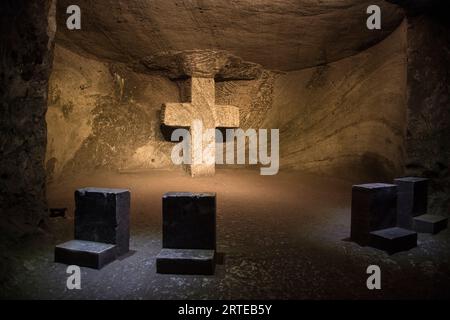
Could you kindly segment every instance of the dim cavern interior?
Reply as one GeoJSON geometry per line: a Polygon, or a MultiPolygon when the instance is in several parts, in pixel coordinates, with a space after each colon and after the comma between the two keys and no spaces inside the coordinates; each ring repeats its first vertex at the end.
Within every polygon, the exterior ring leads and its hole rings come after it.
{"type": "MultiPolygon", "coordinates": [[[[3,0],[0,5],[1,26],[0,43],[0,155],[0,299],[435,299],[450,298],[450,231],[417,232],[417,245],[395,253],[353,241],[351,234],[358,223],[354,186],[375,183],[394,185],[395,178],[410,177],[427,178],[427,202],[423,213],[448,218],[450,211],[450,25],[441,1],[397,0],[232,0],[76,0],[3,0]],[[74,192],[82,187],[129,189],[129,251],[100,269],[81,267],[81,291],[67,288],[67,264],[55,263],[55,246],[73,239],[76,207],[74,192]],[[213,275],[158,273],[156,259],[163,246],[163,195],[169,192],[214,193],[217,261],[213,275]],[[177,127],[195,131],[189,121],[201,117],[208,127],[279,131],[279,168],[275,174],[260,174],[268,164],[230,163],[184,166],[173,163],[172,151],[176,143],[169,137],[177,127]],[[382,290],[367,289],[368,267],[377,264],[382,272],[382,290]],[[369,29],[366,24],[370,4],[381,8],[381,29],[369,29]],[[69,29],[67,7],[77,5],[80,9],[81,28],[69,29]]],[[[188,231],[201,233],[201,224],[188,231]]]]}

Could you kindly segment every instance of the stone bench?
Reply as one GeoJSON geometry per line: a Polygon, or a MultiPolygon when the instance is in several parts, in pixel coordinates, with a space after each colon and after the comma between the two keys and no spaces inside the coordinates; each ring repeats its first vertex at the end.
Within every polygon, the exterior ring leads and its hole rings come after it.
{"type": "Polygon", "coordinates": [[[403,178],[398,178],[394,180],[394,184],[396,184],[398,189],[397,202],[398,226],[409,229],[413,229],[413,218],[417,216],[425,214],[427,212],[428,196],[428,179],[412,177],[405,177],[403,178]]]}
{"type": "Polygon", "coordinates": [[[383,250],[391,254],[397,252],[411,249],[417,245],[417,234],[407,229],[397,227],[397,185],[393,184],[377,183],[354,185],[352,191],[351,232],[351,239],[356,242],[362,245],[366,245],[383,250]]]}
{"type": "Polygon", "coordinates": [[[164,195],[162,199],[163,217],[163,232],[162,249],[156,259],[157,273],[190,274],[214,274],[215,266],[216,238],[216,193],[203,193],[171,192],[164,195]]]}
{"type": "Polygon", "coordinates": [[[130,198],[130,191],[123,189],[85,188],[75,191],[75,240],[69,241],[55,247],[55,262],[71,264],[99,269],[119,256],[125,254],[129,251],[129,241],[130,235],[129,228],[130,198]]]}
{"type": "Polygon", "coordinates": [[[397,185],[380,183],[372,183],[368,184],[354,185],[352,189],[351,229],[351,239],[359,244],[366,245],[369,243],[369,232],[396,226],[397,185]]]}
{"type": "Polygon", "coordinates": [[[398,187],[398,205],[397,209],[398,213],[398,226],[417,231],[420,233],[428,233],[435,234],[447,228],[448,224],[448,218],[437,215],[427,214],[428,198],[428,179],[415,177],[404,177],[393,180],[398,187]]]}
{"type": "Polygon", "coordinates": [[[447,228],[448,224],[448,219],[449,218],[437,215],[426,214],[420,216],[414,217],[413,221],[414,230],[420,233],[425,233],[436,234],[443,230],[447,228]]]}
{"type": "Polygon", "coordinates": [[[116,245],[103,243],[79,240],[71,240],[55,247],[55,262],[59,262],[70,265],[75,265],[93,268],[96,269],[100,269],[109,263],[115,260],[116,256],[116,245]]]}

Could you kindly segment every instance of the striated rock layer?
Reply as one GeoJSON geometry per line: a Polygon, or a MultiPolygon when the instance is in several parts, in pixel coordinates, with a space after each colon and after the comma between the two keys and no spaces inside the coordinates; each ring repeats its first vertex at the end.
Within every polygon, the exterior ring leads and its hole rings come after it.
{"type": "Polygon", "coordinates": [[[207,50],[224,50],[245,60],[260,64],[266,68],[286,71],[295,70],[331,62],[354,55],[384,39],[400,24],[404,16],[402,9],[383,0],[328,0],[324,1],[310,0],[204,0],[200,1],[172,0],[79,0],[75,3],[80,6],[82,14],[82,31],[71,31],[66,28],[66,8],[74,3],[70,0],[59,0],[58,5],[58,42],[72,50],[89,53],[103,59],[126,63],[131,63],[162,52],[206,49],[207,50]],[[374,4],[379,5],[382,10],[382,30],[370,30],[366,29],[367,7],[374,4]]]}
{"type": "Polygon", "coordinates": [[[381,43],[357,55],[323,66],[289,73],[277,78],[274,88],[273,106],[265,120],[265,127],[280,127],[281,151],[281,164],[288,167],[353,179],[359,181],[382,181],[403,173],[404,157],[404,139],[406,124],[406,38],[405,27],[403,23],[393,34],[381,43]]]}
{"type": "MultiPolygon", "coordinates": [[[[402,173],[404,162],[404,138],[406,122],[406,49],[405,26],[401,25],[392,35],[377,45],[357,55],[327,65],[282,74],[264,70],[253,80],[216,81],[215,101],[217,105],[231,105],[239,108],[240,128],[280,128],[281,165],[283,169],[292,168],[362,181],[367,179],[384,180],[402,173]]],[[[50,91],[51,100],[47,117],[50,126],[47,159],[49,175],[55,177],[72,172],[103,169],[122,171],[173,168],[170,158],[171,147],[175,144],[168,142],[160,122],[160,109],[164,103],[185,101],[184,81],[176,76],[148,74],[135,72],[124,64],[112,63],[84,57],[58,46],[56,50],[55,65],[50,91]]],[[[177,70],[180,64],[171,65],[172,70],[177,70]]],[[[166,61],[154,61],[167,67],[166,61]]]]}
{"type": "Polygon", "coordinates": [[[260,77],[262,70],[261,66],[255,63],[245,61],[225,51],[209,50],[190,50],[186,51],[164,52],[146,57],[134,64],[134,70],[146,73],[157,73],[167,76],[171,79],[180,79],[188,77],[207,78],[215,78],[221,80],[251,80],[260,77]]]}

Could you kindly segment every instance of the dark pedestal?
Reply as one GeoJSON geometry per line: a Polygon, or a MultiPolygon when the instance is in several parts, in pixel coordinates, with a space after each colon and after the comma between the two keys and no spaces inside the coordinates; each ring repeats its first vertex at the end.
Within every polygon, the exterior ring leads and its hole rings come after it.
{"type": "Polygon", "coordinates": [[[216,247],[216,193],[198,193],[174,192],[165,194],[162,199],[163,219],[163,248],[156,260],[158,273],[195,274],[213,274],[215,262],[214,258],[216,247]]]}
{"type": "Polygon", "coordinates": [[[186,249],[203,249],[216,250],[216,197],[215,193],[166,193],[163,197],[163,248],[186,249]]]}
{"type": "Polygon", "coordinates": [[[123,255],[129,251],[129,236],[130,238],[129,228],[130,191],[121,189],[84,188],[80,189],[75,192],[75,203],[76,207],[75,214],[75,239],[113,244],[117,245],[117,255],[123,255]]]}
{"type": "Polygon", "coordinates": [[[417,246],[417,233],[403,228],[394,227],[376,231],[370,232],[370,246],[387,252],[390,254],[411,249],[417,246]]]}
{"type": "Polygon", "coordinates": [[[397,191],[397,186],[392,184],[373,183],[373,184],[354,185],[352,189],[351,229],[351,239],[356,242],[362,245],[367,245],[369,242],[369,232],[394,227],[396,226],[397,191]]]}
{"type": "Polygon", "coordinates": [[[413,229],[413,218],[420,215],[426,214],[428,202],[428,179],[412,177],[397,178],[394,181],[398,188],[397,203],[397,226],[409,229],[413,229]]]}
{"type": "Polygon", "coordinates": [[[64,243],[55,247],[55,262],[59,262],[74,265],[89,267],[99,269],[119,256],[129,252],[129,224],[130,194],[129,190],[119,189],[85,188],[75,191],[75,240],[64,243]]]}
{"type": "Polygon", "coordinates": [[[414,218],[414,230],[420,233],[428,233],[435,234],[447,228],[448,224],[448,218],[446,217],[435,215],[426,214],[424,215],[418,216],[414,218]]]}
{"type": "Polygon", "coordinates": [[[88,267],[96,269],[100,269],[109,263],[115,260],[116,256],[116,246],[111,244],[107,244],[95,242],[79,240],[72,240],[55,247],[55,262],[63,263],[69,265],[75,265],[84,267],[88,267]]]}

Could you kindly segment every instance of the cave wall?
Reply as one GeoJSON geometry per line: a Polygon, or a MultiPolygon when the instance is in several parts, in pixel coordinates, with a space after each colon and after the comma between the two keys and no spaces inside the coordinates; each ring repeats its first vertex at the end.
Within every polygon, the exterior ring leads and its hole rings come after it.
{"type": "Polygon", "coordinates": [[[165,78],[157,76],[148,76],[132,72],[122,65],[98,60],[76,54],[57,45],[55,49],[54,67],[50,82],[47,121],[49,125],[46,165],[49,180],[91,170],[126,170],[164,167],[170,165],[170,144],[163,140],[159,127],[159,110],[162,103],[168,100],[178,101],[179,95],[176,84],[165,78]]]}
{"type": "MultiPolygon", "coordinates": [[[[216,82],[216,103],[239,106],[241,127],[246,128],[280,128],[281,167],[285,169],[295,169],[359,180],[386,180],[402,173],[404,165],[404,137],[406,122],[406,40],[404,23],[391,36],[375,46],[357,55],[323,66],[285,73],[264,71],[260,79],[216,82]]],[[[91,170],[103,170],[126,171],[160,169],[174,169],[170,159],[172,143],[165,140],[160,127],[160,109],[163,102],[180,102],[180,84],[165,77],[134,72],[123,64],[116,63],[77,53],[58,45],[55,51],[55,62],[50,84],[50,95],[47,119],[49,126],[47,160],[47,169],[49,178],[58,178],[91,170]]]]}
{"type": "Polygon", "coordinates": [[[328,0],[324,1],[310,0],[232,0],[208,0],[196,1],[174,0],[78,0],[74,3],[70,0],[58,0],[58,42],[74,51],[88,52],[100,58],[123,62],[138,61],[146,57],[167,51],[178,51],[200,49],[216,49],[229,51],[245,60],[261,64],[267,68],[286,71],[296,70],[327,63],[351,56],[379,42],[389,35],[403,20],[404,14],[403,9],[384,0],[328,0]],[[78,4],[83,14],[82,32],[73,32],[65,27],[66,8],[71,4],[78,4]],[[369,5],[379,5],[383,13],[383,28],[379,30],[368,30],[365,26],[367,17],[366,10],[369,5]]]}
{"type": "MultiPolygon", "coordinates": [[[[53,70],[50,81],[49,92],[49,105],[46,117],[49,126],[46,161],[47,174],[49,181],[75,175],[78,172],[87,172],[97,170],[109,170],[123,172],[129,172],[156,169],[169,169],[182,170],[181,167],[174,167],[170,158],[171,151],[174,144],[160,126],[160,112],[163,102],[181,102],[181,82],[172,81],[164,76],[138,73],[123,64],[99,59],[93,56],[76,53],[56,44],[53,70]]],[[[236,105],[240,107],[241,128],[259,128],[272,104],[273,86],[275,74],[266,70],[258,80],[216,82],[216,103],[236,105]]]]}
{"type": "Polygon", "coordinates": [[[2,217],[0,227],[0,236],[11,235],[18,236],[32,231],[41,223],[46,211],[45,188],[46,181],[44,163],[46,148],[46,128],[45,113],[47,109],[47,91],[52,62],[53,41],[56,29],[55,12],[55,2],[48,0],[3,0],[0,5],[0,77],[2,85],[0,87],[0,156],[2,163],[0,170],[0,210],[2,217]]]}
{"type": "Polygon", "coordinates": [[[381,181],[388,180],[403,173],[404,163],[404,141],[406,122],[406,27],[404,22],[395,32],[382,42],[354,56],[330,64],[289,73],[278,77],[274,87],[274,104],[265,121],[265,126],[280,128],[281,150],[281,164],[285,167],[341,177],[357,181],[381,181]]]}
{"type": "Polygon", "coordinates": [[[450,28],[446,11],[432,8],[423,13],[418,13],[410,10],[407,20],[408,66],[408,121],[406,143],[406,170],[409,175],[422,176],[431,178],[429,211],[440,214],[450,214],[450,179],[449,174],[450,152],[450,28]]]}

